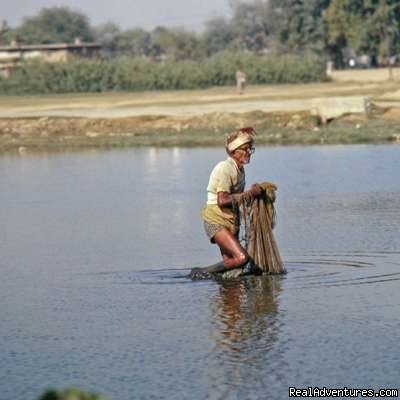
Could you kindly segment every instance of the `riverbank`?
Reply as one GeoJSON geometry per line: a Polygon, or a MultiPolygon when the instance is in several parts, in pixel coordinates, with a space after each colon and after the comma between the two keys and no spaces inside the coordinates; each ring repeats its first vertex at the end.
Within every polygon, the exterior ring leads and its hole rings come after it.
{"type": "Polygon", "coordinates": [[[103,148],[141,146],[210,146],[222,144],[226,133],[240,126],[256,126],[258,132],[257,143],[268,145],[281,145],[298,144],[302,145],[317,144],[385,143],[390,142],[396,143],[400,141],[399,123],[397,119],[390,120],[382,117],[369,117],[352,115],[341,118],[322,126],[318,118],[306,112],[284,112],[266,113],[259,111],[245,113],[213,113],[190,117],[150,116],[108,119],[104,118],[73,118],[50,117],[14,119],[0,119],[0,151],[19,151],[51,149],[103,148]]]}
{"type": "Polygon", "coordinates": [[[230,87],[193,91],[126,93],[111,93],[101,94],[16,97],[0,96],[0,152],[17,151],[21,152],[40,149],[99,148],[137,146],[193,146],[222,145],[226,133],[242,126],[255,126],[258,132],[257,143],[268,145],[305,144],[376,143],[399,142],[400,98],[397,80],[369,81],[365,79],[359,82],[338,79],[332,82],[303,85],[249,86],[244,95],[239,95],[230,87]],[[317,111],[323,105],[327,116],[317,111]],[[329,112],[340,107],[329,118],[329,112]]]}

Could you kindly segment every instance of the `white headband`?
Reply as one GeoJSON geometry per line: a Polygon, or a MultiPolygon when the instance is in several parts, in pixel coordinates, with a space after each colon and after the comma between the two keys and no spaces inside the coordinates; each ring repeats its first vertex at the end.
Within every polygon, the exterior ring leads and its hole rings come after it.
{"type": "Polygon", "coordinates": [[[253,140],[252,136],[246,133],[240,133],[237,138],[236,138],[226,146],[229,152],[232,152],[244,144],[253,142],[253,140]]]}

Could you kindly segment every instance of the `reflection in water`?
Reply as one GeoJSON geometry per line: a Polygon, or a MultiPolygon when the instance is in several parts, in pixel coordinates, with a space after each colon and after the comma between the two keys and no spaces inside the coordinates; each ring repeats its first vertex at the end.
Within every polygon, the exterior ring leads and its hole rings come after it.
{"type": "Polygon", "coordinates": [[[178,147],[174,147],[172,150],[172,154],[171,156],[172,160],[172,165],[175,167],[180,165],[182,161],[181,153],[181,149],[178,147]]]}
{"type": "Polygon", "coordinates": [[[213,368],[214,374],[211,378],[213,383],[211,389],[215,398],[226,398],[233,391],[237,392],[246,385],[250,385],[254,388],[264,381],[262,372],[267,364],[283,363],[276,358],[276,353],[269,361],[269,352],[273,350],[278,340],[280,328],[278,298],[281,291],[281,276],[263,276],[261,277],[250,277],[246,279],[222,282],[218,291],[211,300],[210,306],[212,311],[212,318],[213,330],[211,336],[214,343],[212,354],[213,360],[217,365],[213,368]]]}

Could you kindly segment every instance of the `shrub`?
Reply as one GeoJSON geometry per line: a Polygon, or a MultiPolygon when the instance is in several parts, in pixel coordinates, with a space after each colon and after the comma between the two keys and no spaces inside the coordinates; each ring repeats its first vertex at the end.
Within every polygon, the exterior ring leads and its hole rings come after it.
{"type": "Polygon", "coordinates": [[[48,63],[41,61],[30,61],[15,69],[8,79],[0,78],[0,92],[7,94],[28,94],[102,92],[115,90],[126,91],[192,89],[220,86],[233,85],[235,72],[238,67],[242,68],[247,74],[248,83],[256,84],[303,83],[319,81],[326,79],[324,60],[311,55],[258,56],[248,52],[229,52],[225,51],[199,62],[188,60],[181,61],[167,60],[163,62],[156,62],[149,59],[123,57],[116,59],[95,59],[89,60],[77,59],[67,63],[48,63]]]}
{"type": "Polygon", "coordinates": [[[101,395],[93,393],[86,392],[75,388],[69,388],[61,390],[52,390],[54,389],[49,390],[42,395],[38,400],[107,400],[107,398],[101,395]]]}

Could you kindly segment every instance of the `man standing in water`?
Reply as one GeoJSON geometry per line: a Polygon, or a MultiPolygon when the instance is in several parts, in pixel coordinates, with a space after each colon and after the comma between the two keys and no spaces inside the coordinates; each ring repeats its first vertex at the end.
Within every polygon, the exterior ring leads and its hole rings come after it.
{"type": "Polygon", "coordinates": [[[206,234],[212,243],[216,243],[220,249],[223,261],[205,268],[196,268],[191,271],[192,278],[203,273],[223,272],[231,269],[244,267],[250,259],[247,253],[238,240],[239,228],[239,219],[238,204],[243,197],[248,200],[262,195],[262,188],[257,184],[252,185],[250,190],[244,192],[245,184],[245,176],[244,165],[249,163],[251,156],[255,150],[253,146],[255,130],[251,128],[243,128],[232,133],[227,137],[225,146],[228,156],[226,160],[218,163],[211,172],[207,189],[207,203],[202,214],[206,234]]]}

